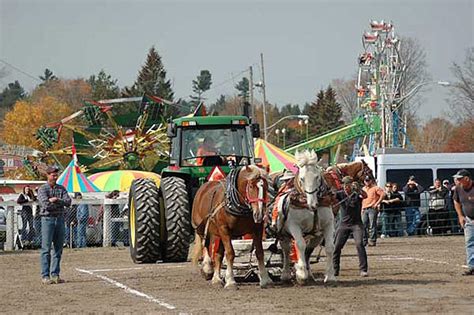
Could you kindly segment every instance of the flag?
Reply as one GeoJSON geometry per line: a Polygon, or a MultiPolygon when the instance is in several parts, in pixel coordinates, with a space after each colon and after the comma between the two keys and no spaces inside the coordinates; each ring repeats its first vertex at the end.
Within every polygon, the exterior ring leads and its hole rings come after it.
{"type": "Polygon", "coordinates": [[[192,116],[207,116],[207,113],[206,108],[203,102],[201,102],[196,108],[193,113],[192,116]]]}
{"type": "Polygon", "coordinates": [[[73,138],[72,145],[72,149],[71,147],[73,160],[74,162],[74,166],[77,173],[80,174],[81,172],[78,161],[76,148],[74,143],[74,139],[73,138]]]}

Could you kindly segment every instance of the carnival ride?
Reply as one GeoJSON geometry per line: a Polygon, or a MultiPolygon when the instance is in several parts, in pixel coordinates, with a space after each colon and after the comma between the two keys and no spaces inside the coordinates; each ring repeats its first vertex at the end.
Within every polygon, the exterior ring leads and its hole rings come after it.
{"type": "MultiPolygon", "coordinates": [[[[141,97],[114,99],[98,101],[84,101],[84,107],[78,111],[60,121],[40,127],[36,132],[36,137],[45,150],[46,155],[56,159],[56,155],[73,155],[73,146],[68,146],[58,149],[54,149],[60,141],[64,129],[72,130],[73,140],[78,160],[84,171],[92,173],[100,171],[118,169],[135,169],[158,172],[158,164],[166,161],[168,154],[169,141],[166,135],[166,124],[163,113],[172,102],[153,96],[146,95],[141,97]],[[133,103],[132,110],[127,113],[121,113],[120,109],[133,103]],[[139,106],[135,105],[138,101],[139,106]]],[[[26,161],[25,166],[33,171],[31,161],[26,161]]]]}
{"type": "Polygon", "coordinates": [[[335,163],[336,151],[340,144],[356,139],[352,158],[359,155],[374,155],[377,149],[389,147],[405,147],[408,141],[406,134],[406,119],[402,101],[402,89],[405,71],[405,67],[400,54],[401,41],[395,34],[394,24],[382,21],[370,21],[370,31],[363,32],[362,41],[364,52],[358,56],[358,75],[355,93],[357,93],[357,111],[358,117],[351,123],[286,149],[287,152],[293,153],[298,149],[310,148],[318,151],[330,149],[331,163],[335,163]]]}

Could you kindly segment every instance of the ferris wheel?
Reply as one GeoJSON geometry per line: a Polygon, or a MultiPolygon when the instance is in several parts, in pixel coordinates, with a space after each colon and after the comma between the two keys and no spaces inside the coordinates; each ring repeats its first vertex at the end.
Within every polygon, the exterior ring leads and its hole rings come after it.
{"type": "Polygon", "coordinates": [[[401,98],[401,84],[403,80],[405,69],[403,61],[400,55],[400,50],[401,40],[396,36],[394,25],[390,22],[386,22],[382,21],[370,21],[370,31],[365,31],[362,36],[362,43],[364,51],[359,55],[358,59],[357,100],[357,104],[360,111],[368,117],[375,116],[380,116],[382,124],[382,130],[380,135],[371,135],[367,141],[368,150],[372,155],[377,148],[396,147],[404,147],[406,140],[405,129],[401,121],[401,117],[403,110],[398,102],[401,98]]]}

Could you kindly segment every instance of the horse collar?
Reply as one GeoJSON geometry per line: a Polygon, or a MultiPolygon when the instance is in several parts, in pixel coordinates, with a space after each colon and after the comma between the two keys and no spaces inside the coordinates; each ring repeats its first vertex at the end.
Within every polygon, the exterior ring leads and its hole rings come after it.
{"type": "Polygon", "coordinates": [[[231,170],[226,179],[226,193],[225,191],[226,199],[226,211],[230,214],[235,216],[244,217],[252,216],[252,210],[249,204],[244,204],[240,202],[242,196],[238,189],[238,176],[240,172],[241,168],[236,168],[231,170]]]}

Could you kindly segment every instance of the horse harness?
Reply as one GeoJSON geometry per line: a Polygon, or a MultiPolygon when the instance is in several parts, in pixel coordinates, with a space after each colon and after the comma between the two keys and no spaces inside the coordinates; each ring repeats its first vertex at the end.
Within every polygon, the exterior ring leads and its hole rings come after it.
{"type": "MultiPolygon", "coordinates": [[[[222,181],[218,181],[224,190],[225,194],[225,199],[217,205],[211,213],[213,201],[217,191],[214,192],[211,198],[209,213],[197,228],[199,228],[205,222],[204,236],[203,241],[204,242],[207,236],[209,224],[223,207],[228,214],[239,217],[250,217],[253,213],[251,204],[259,201],[266,202],[268,201],[264,198],[250,198],[249,193],[249,188],[247,183],[246,190],[246,197],[242,196],[238,189],[238,178],[241,168],[233,168],[229,173],[226,178],[225,186],[222,181]],[[241,198],[245,203],[240,202],[241,198]]],[[[264,180],[266,179],[262,178],[260,179],[264,180]]]]}

